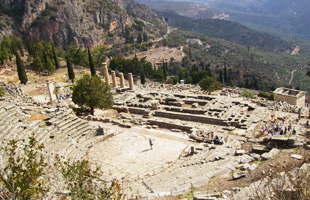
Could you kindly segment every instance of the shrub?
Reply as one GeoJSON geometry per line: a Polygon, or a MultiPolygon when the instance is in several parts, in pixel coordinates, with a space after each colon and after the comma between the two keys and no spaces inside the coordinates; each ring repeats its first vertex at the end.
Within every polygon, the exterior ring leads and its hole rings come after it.
{"type": "Polygon", "coordinates": [[[220,82],[218,82],[214,76],[210,77],[208,76],[204,78],[198,83],[202,90],[208,91],[209,93],[209,94],[214,91],[221,89],[222,87],[220,82]]]}
{"type": "Polygon", "coordinates": [[[273,93],[261,92],[257,95],[260,97],[262,97],[270,100],[274,100],[274,94],[273,93]]]}
{"type": "Polygon", "coordinates": [[[240,95],[243,97],[249,98],[253,98],[254,95],[253,92],[249,91],[245,89],[244,88],[240,95]]]}
{"type": "Polygon", "coordinates": [[[5,94],[5,89],[2,87],[0,87],[0,97],[4,96],[5,94]]]}

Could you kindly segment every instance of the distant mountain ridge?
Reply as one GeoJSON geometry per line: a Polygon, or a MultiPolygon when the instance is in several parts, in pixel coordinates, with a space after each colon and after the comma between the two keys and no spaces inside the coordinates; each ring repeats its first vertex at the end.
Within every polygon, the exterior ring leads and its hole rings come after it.
{"type": "Polygon", "coordinates": [[[157,15],[164,17],[168,24],[175,27],[185,30],[198,32],[210,37],[223,39],[231,42],[236,43],[243,45],[248,46],[248,48],[258,48],[258,49],[276,52],[284,52],[289,53],[295,49],[295,45],[280,38],[267,34],[261,33],[257,31],[252,30],[240,24],[225,20],[213,19],[192,19],[188,17],[181,16],[175,12],[169,11],[156,11],[157,15]]]}
{"type": "Polygon", "coordinates": [[[234,21],[244,24],[248,26],[267,31],[280,35],[285,35],[283,36],[292,35],[299,36],[310,40],[310,0],[204,0],[204,2],[215,8],[223,10],[228,13],[234,21]]]}
{"type": "MultiPolygon", "coordinates": [[[[69,1],[61,0],[0,0],[0,27],[3,27],[0,34],[0,38],[6,35],[14,33],[21,36],[29,36],[38,39],[49,41],[53,40],[57,46],[65,47],[72,42],[81,47],[91,47],[96,45],[109,44],[121,39],[125,26],[131,27],[140,20],[143,22],[143,27],[139,26],[140,32],[145,31],[152,37],[158,36],[162,34],[162,30],[166,30],[166,24],[153,12],[146,6],[138,3],[132,0],[103,0],[99,1],[93,0],[73,0],[69,1]]],[[[134,34],[136,30],[132,28],[134,34]]]]}
{"type": "Polygon", "coordinates": [[[138,2],[148,5],[151,9],[163,11],[171,10],[179,14],[180,15],[189,17],[197,19],[227,19],[228,15],[225,13],[219,10],[212,8],[201,3],[183,1],[181,2],[170,1],[160,0],[138,0],[138,2]]]}

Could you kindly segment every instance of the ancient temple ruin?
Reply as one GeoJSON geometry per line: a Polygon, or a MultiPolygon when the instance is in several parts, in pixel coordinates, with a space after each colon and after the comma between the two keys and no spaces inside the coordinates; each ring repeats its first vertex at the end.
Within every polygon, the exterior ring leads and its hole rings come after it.
{"type": "Polygon", "coordinates": [[[305,107],[306,93],[306,92],[298,90],[281,87],[279,88],[277,88],[274,92],[274,100],[278,102],[286,102],[290,104],[302,107],[305,107]]]}

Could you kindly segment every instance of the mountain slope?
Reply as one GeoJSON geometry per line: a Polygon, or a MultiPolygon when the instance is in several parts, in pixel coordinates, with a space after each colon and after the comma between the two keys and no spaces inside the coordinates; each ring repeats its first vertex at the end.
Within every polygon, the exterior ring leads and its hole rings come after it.
{"type": "Polygon", "coordinates": [[[163,16],[169,25],[185,30],[193,31],[204,34],[210,37],[218,38],[226,40],[232,42],[248,46],[248,47],[277,52],[285,52],[290,53],[295,47],[295,45],[291,43],[274,36],[268,34],[264,34],[250,29],[240,24],[232,22],[226,20],[210,19],[205,19],[197,20],[182,16],[179,15],[171,11],[156,11],[158,15],[163,16]]]}
{"type": "Polygon", "coordinates": [[[138,3],[132,0],[115,0],[117,1],[103,0],[99,1],[93,0],[77,0],[73,1],[53,0],[18,0],[13,2],[1,0],[0,5],[1,11],[14,22],[12,26],[12,32],[16,33],[23,36],[30,36],[34,38],[49,41],[53,40],[59,46],[65,47],[72,42],[79,46],[86,47],[103,44],[109,44],[122,39],[122,34],[126,25],[130,27],[133,34],[144,31],[149,33],[150,37],[158,36],[164,32],[159,30],[166,30],[166,24],[154,13],[145,6],[138,3]],[[136,28],[131,28],[135,23],[142,20],[140,27],[136,28]]]}
{"type": "Polygon", "coordinates": [[[310,0],[242,0],[208,0],[209,5],[222,10],[230,14],[232,20],[246,25],[252,27],[267,31],[281,35],[287,36],[288,35],[295,35],[310,39],[310,16],[309,12],[310,8],[310,0]]]}

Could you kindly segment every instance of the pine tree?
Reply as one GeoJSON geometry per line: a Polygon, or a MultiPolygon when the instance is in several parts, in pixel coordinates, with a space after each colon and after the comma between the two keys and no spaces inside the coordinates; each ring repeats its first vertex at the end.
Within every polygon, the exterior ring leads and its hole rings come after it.
{"type": "Polygon", "coordinates": [[[131,38],[129,30],[127,26],[125,28],[125,43],[127,44],[131,43],[131,38]]]}
{"type": "Polygon", "coordinates": [[[143,69],[140,71],[140,78],[141,84],[143,84],[144,86],[145,82],[145,73],[143,69]]]}
{"type": "Polygon", "coordinates": [[[26,84],[28,80],[25,69],[23,63],[23,62],[20,57],[18,53],[16,53],[16,60],[18,75],[19,79],[22,84],[26,84]]]}
{"type": "Polygon", "coordinates": [[[142,37],[142,33],[139,33],[137,39],[137,43],[140,43],[138,44],[142,43],[142,39],[143,41],[142,37]]]}
{"type": "Polygon", "coordinates": [[[212,76],[211,70],[210,67],[210,63],[209,63],[205,65],[205,71],[209,72],[208,73],[208,76],[212,76]]]}
{"type": "Polygon", "coordinates": [[[43,50],[43,61],[44,65],[47,65],[47,60],[48,60],[45,50],[43,50]]]}
{"type": "Polygon", "coordinates": [[[38,56],[37,58],[34,58],[33,62],[31,64],[32,69],[40,74],[40,72],[42,72],[44,68],[41,60],[38,56]]]}
{"type": "Polygon", "coordinates": [[[92,115],[94,114],[94,109],[97,108],[103,109],[104,108],[111,108],[113,104],[113,96],[111,92],[110,93],[110,88],[108,84],[104,83],[98,76],[94,75],[95,76],[90,76],[89,74],[85,74],[82,79],[78,80],[76,85],[73,90],[72,96],[72,100],[73,102],[81,107],[89,107],[92,115]]]}
{"type": "Polygon", "coordinates": [[[133,44],[134,44],[134,36],[132,34],[130,37],[130,43],[133,44]]]}
{"type": "Polygon", "coordinates": [[[223,74],[221,69],[220,68],[219,81],[221,83],[223,83],[223,74]]]}
{"type": "Polygon", "coordinates": [[[57,55],[55,48],[54,43],[52,43],[52,49],[53,57],[56,69],[56,70],[60,68],[60,65],[57,55]]]}
{"type": "Polygon", "coordinates": [[[91,75],[94,76],[96,75],[96,73],[93,61],[90,51],[89,47],[88,49],[88,54],[89,62],[89,66],[91,71],[91,75]]]}
{"type": "Polygon", "coordinates": [[[146,32],[144,32],[143,35],[143,41],[146,42],[148,41],[148,37],[146,32]]]}
{"type": "Polygon", "coordinates": [[[165,63],[164,58],[163,60],[163,64],[162,65],[164,78],[166,80],[167,75],[165,63]]]}
{"type": "Polygon", "coordinates": [[[49,75],[53,73],[54,73],[55,69],[55,65],[54,67],[53,63],[50,58],[47,57],[46,59],[45,68],[48,72],[49,75]]]}
{"type": "Polygon", "coordinates": [[[75,76],[73,68],[70,60],[68,56],[66,59],[67,63],[68,75],[69,78],[72,82],[73,84],[75,76]]]}
{"type": "Polygon", "coordinates": [[[16,38],[14,37],[12,44],[13,45],[15,46],[15,51],[19,50],[17,51],[19,51],[21,56],[24,57],[23,45],[21,40],[18,38],[16,38]]]}
{"type": "Polygon", "coordinates": [[[228,82],[227,69],[226,65],[225,64],[224,71],[224,83],[227,83],[228,82]]]}

